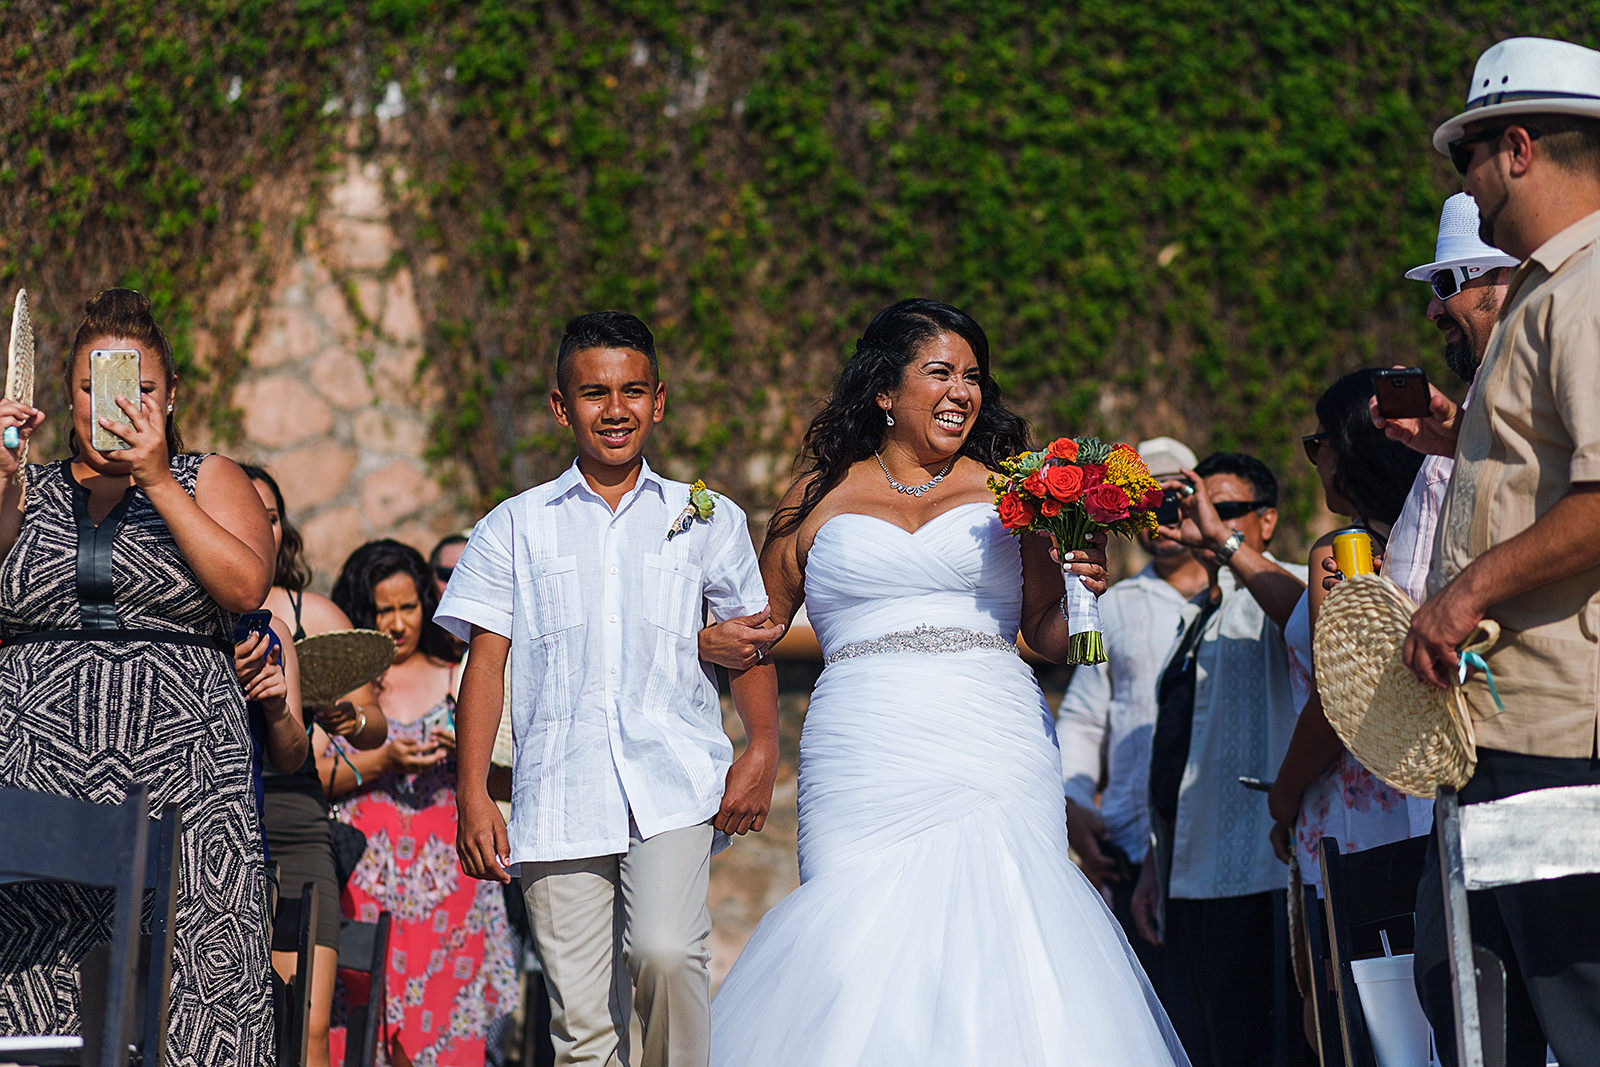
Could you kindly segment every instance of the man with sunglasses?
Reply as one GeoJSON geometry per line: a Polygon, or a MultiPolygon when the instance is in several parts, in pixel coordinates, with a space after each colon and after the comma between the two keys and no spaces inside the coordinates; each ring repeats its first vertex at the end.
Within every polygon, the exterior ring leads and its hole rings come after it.
{"type": "MultiPolygon", "coordinates": [[[[1498,621],[1503,636],[1485,656],[1498,690],[1497,702],[1483,672],[1473,672],[1461,689],[1478,740],[1478,768],[1459,793],[1462,804],[1478,803],[1539,788],[1600,782],[1600,697],[1600,462],[1600,151],[1600,52],[1559,41],[1520,37],[1495,44],[1476,63],[1465,110],[1438,127],[1434,147],[1449,153],[1481,212],[1480,237],[1524,261],[1514,274],[1476,380],[1472,405],[1463,411],[1435,391],[1429,418],[1391,421],[1391,435],[1425,451],[1455,455],[1456,465],[1443,503],[1428,598],[1414,616],[1404,647],[1405,663],[1425,682],[1443,688],[1456,678],[1459,647],[1482,618],[1498,621]]],[[[1470,902],[1473,935],[1506,962],[1506,1064],[1542,1064],[1546,1039],[1562,1064],[1593,1062],[1600,1045],[1600,877],[1574,877],[1473,893],[1470,902]]],[[[1447,1066],[1457,1062],[1436,851],[1432,841],[1417,900],[1417,986],[1447,1066]]]]}
{"type": "Polygon", "coordinates": [[[1273,825],[1263,794],[1241,785],[1241,779],[1270,780],[1287,749],[1299,710],[1293,699],[1282,628],[1305,589],[1305,567],[1281,564],[1268,552],[1277,524],[1277,481],[1265,464],[1246,454],[1217,452],[1183,474],[1191,491],[1179,502],[1180,522],[1160,527],[1159,536],[1188,546],[1207,571],[1208,587],[1188,603],[1156,686],[1157,718],[1150,746],[1149,816],[1155,842],[1140,869],[1130,908],[1141,936],[1164,949],[1153,983],[1194,1067],[1267,1067],[1275,1062],[1274,1047],[1280,1036],[1290,1041],[1289,1065],[1310,1063],[1286,962],[1273,956],[1274,929],[1285,914],[1284,874],[1267,837],[1273,825]],[[1277,1003],[1296,1005],[1292,1018],[1275,1012],[1277,1003]]]}
{"type": "MultiPolygon", "coordinates": [[[[1425,312],[1445,336],[1444,360],[1451,371],[1470,386],[1481,362],[1517,260],[1480,239],[1477,201],[1464,191],[1447,198],[1441,212],[1434,260],[1406,271],[1405,278],[1430,282],[1432,293],[1425,312]]],[[[1387,544],[1384,572],[1418,604],[1426,597],[1426,581],[1431,562],[1439,511],[1453,466],[1451,457],[1427,455],[1387,544]]],[[[1417,832],[1427,831],[1425,823],[1417,832]]]]}

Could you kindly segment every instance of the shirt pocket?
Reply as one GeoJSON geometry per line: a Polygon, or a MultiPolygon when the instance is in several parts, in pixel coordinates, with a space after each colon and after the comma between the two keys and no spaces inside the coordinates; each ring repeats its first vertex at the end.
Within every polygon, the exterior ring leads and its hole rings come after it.
{"type": "Polygon", "coordinates": [[[584,619],[577,572],[578,562],[576,555],[535,561],[530,567],[526,585],[526,598],[532,609],[525,614],[531,622],[531,635],[536,638],[556,634],[579,625],[584,619]]]}
{"type": "Polygon", "coordinates": [[[702,598],[703,571],[694,564],[657,555],[644,557],[645,601],[646,618],[653,624],[683,637],[696,637],[703,621],[702,598]]]}

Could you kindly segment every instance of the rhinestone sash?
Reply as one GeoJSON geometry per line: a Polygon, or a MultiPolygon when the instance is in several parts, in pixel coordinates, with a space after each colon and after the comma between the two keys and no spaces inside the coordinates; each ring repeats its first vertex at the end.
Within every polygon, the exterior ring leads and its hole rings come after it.
{"type": "Polygon", "coordinates": [[[888,653],[956,653],[980,648],[1018,653],[1014,642],[994,634],[981,632],[961,627],[935,627],[920,625],[913,629],[893,632],[874,638],[844,645],[825,658],[824,665],[830,665],[843,660],[888,653]]]}

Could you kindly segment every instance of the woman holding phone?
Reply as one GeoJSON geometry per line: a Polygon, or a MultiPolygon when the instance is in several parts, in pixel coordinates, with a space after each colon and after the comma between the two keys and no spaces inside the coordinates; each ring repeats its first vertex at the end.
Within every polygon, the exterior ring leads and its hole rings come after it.
{"type": "MultiPolygon", "coordinates": [[[[238,466],[222,456],[184,453],[174,417],[178,386],[171,347],[143,294],[110,288],[89,301],[66,361],[72,456],[50,464],[19,464],[20,448],[0,450],[0,784],[114,803],[135,783],[148,787],[151,816],[176,803],[183,816],[167,1061],[179,1067],[210,1065],[223,1048],[233,1063],[266,1063],[273,1044],[266,931],[266,890],[243,690],[233,671],[233,617],[260,605],[272,580],[272,540],[261,501],[238,466]],[[97,352],[133,352],[137,374],[107,397],[97,352]],[[95,429],[112,432],[126,447],[94,447],[95,429]]],[[[20,1033],[73,1032],[78,1023],[76,967],[110,913],[109,898],[85,889],[6,886],[0,890],[0,1017],[20,1033]]],[[[22,445],[45,418],[40,410],[0,400],[0,428],[15,427],[22,445]]]]}
{"type": "MultiPolygon", "coordinates": [[[[333,588],[333,599],[356,626],[388,632],[397,645],[394,662],[377,684],[378,699],[389,722],[389,741],[380,748],[356,752],[339,737],[332,744],[342,755],[323,774],[331,779],[330,795],[342,797],[340,818],[366,833],[369,845],[345,889],[345,915],[371,923],[384,908],[392,913],[387,1015],[388,1061],[397,1067],[418,1063],[481,1063],[490,1024],[513,1008],[517,990],[509,927],[500,885],[465,876],[456,855],[456,775],[454,717],[458,652],[452,637],[432,620],[439,599],[428,564],[415,549],[391,539],[361,545],[346,561],[333,588]]],[[[335,1061],[343,1057],[343,1031],[335,1027],[330,1045],[335,1061]]]]}

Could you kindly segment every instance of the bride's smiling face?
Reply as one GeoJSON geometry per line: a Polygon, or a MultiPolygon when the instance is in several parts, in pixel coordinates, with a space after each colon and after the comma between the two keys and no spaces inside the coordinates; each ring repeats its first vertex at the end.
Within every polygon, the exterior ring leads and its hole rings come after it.
{"type": "Polygon", "coordinates": [[[904,368],[896,391],[878,395],[878,405],[894,419],[894,425],[886,428],[885,439],[919,451],[941,456],[953,455],[962,447],[976,420],[980,408],[982,372],[968,341],[953,333],[942,333],[923,345],[904,368]]]}

